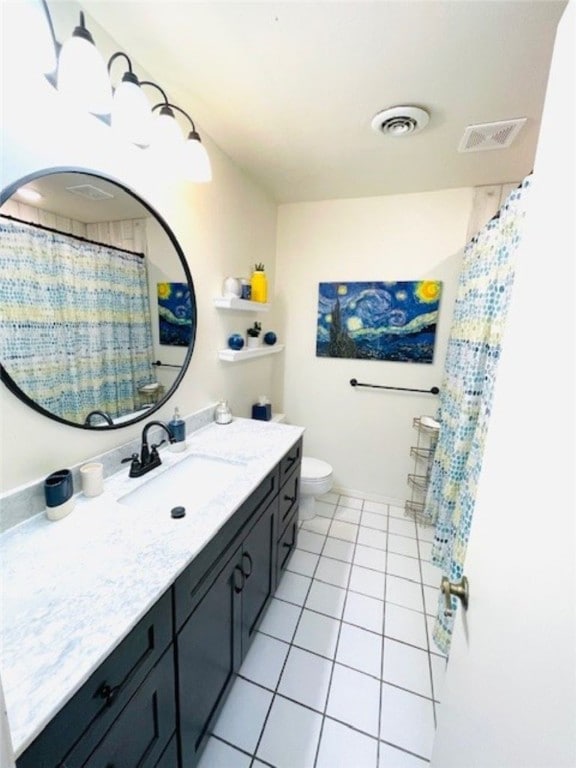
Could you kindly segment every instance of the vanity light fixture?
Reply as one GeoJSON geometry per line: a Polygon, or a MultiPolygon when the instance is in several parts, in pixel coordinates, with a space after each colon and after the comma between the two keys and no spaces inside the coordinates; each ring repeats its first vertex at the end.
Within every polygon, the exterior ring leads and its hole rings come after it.
{"type": "Polygon", "coordinates": [[[80,11],[80,23],[74,30],[72,35],[63,45],[60,51],[58,63],[57,88],[62,93],[66,95],[90,112],[97,115],[106,115],[110,113],[112,102],[112,89],[105,62],[95,46],[92,36],[85,24],[84,12],[80,11]]]}
{"type": "Polygon", "coordinates": [[[117,131],[127,140],[142,147],[150,145],[152,124],[152,114],[149,101],[144,94],[137,77],[133,71],[130,59],[124,52],[115,52],[108,62],[107,68],[109,75],[114,62],[120,58],[125,58],[127,66],[120,83],[114,90],[112,102],[111,121],[112,128],[117,131]]]}
{"type": "Polygon", "coordinates": [[[6,34],[4,41],[5,51],[5,61],[18,61],[18,70],[35,75],[42,74],[48,76],[55,71],[57,60],[57,45],[50,15],[47,8],[45,0],[21,0],[17,3],[11,3],[9,8],[2,9],[3,22],[10,25],[11,30],[10,34],[6,34]]]}
{"type": "MultiPolygon", "coordinates": [[[[212,178],[211,166],[208,154],[203,144],[192,119],[183,109],[166,101],[155,105],[151,111],[160,110],[158,120],[163,119],[162,129],[172,131],[176,122],[173,110],[183,115],[190,123],[191,129],[183,146],[183,174],[188,180],[198,183],[210,182],[212,178]]],[[[179,145],[182,137],[180,133],[179,145]]]]}

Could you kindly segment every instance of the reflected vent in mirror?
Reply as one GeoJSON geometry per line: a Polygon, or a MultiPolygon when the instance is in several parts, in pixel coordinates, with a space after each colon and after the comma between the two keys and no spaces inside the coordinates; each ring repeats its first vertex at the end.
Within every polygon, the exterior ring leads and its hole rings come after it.
{"type": "Polygon", "coordinates": [[[84,184],[76,186],[66,187],[66,190],[71,193],[94,201],[114,198],[114,195],[90,184],[84,184]]]}

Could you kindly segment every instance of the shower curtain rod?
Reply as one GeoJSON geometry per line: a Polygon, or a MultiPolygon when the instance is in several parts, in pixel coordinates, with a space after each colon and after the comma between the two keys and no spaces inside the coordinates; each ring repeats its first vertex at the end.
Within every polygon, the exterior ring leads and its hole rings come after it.
{"type": "Polygon", "coordinates": [[[421,393],[437,395],[440,391],[438,387],[432,387],[429,389],[420,389],[399,387],[371,384],[358,382],[358,380],[354,378],[350,380],[350,385],[353,387],[364,387],[400,391],[419,392],[421,393]]]}
{"type": "Polygon", "coordinates": [[[63,231],[47,226],[24,220],[4,213],[0,213],[0,217],[13,221],[34,227],[46,231],[66,236],[87,243],[114,249],[121,252],[137,256],[141,258],[145,258],[145,254],[140,252],[131,251],[120,247],[104,243],[63,231]]]}
{"type": "Polygon", "coordinates": [[[154,362],[153,361],[152,365],[158,367],[163,367],[176,368],[180,369],[182,367],[181,365],[169,364],[162,363],[160,360],[158,360],[154,362]]]}

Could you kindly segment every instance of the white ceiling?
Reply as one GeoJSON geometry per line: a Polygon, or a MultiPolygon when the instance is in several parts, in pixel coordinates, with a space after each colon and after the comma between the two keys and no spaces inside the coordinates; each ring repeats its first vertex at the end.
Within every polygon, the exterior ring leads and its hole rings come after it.
{"type": "Polygon", "coordinates": [[[172,100],[191,113],[201,133],[208,134],[226,154],[261,183],[280,202],[357,197],[519,181],[532,169],[555,31],[567,0],[511,0],[407,0],[284,2],[201,2],[80,0],[87,13],[168,92],[172,100]],[[509,149],[459,154],[458,144],[467,125],[525,117],[528,121],[509,149]],[[371,118],[383,108],[410,103],[430,111],[430,123],[422,133],[406,138],[388,138],[370,129],[371,118]]]}

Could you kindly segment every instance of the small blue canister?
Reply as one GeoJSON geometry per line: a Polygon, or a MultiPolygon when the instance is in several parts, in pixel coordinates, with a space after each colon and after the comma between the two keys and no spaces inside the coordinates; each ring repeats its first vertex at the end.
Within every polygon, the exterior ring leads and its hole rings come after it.
{"type": "Polygon", "coordinates": [[[228,339],[228,345],[231,349],[236,351],[241,350],[244,346],[244,339],[242,335],[238,333],[233,333],[228,339]]]}

